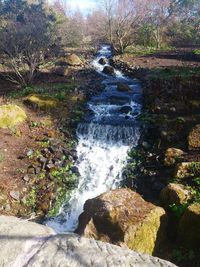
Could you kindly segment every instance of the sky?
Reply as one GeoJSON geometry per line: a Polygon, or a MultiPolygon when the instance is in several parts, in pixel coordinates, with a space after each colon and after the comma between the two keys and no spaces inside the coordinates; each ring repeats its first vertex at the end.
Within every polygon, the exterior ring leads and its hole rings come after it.
{"type": "Polygon", "coordinates": [[[93,0],[68,0],[68,2],[72,9],[74,10],[78,8],[84,13],[88,13],[91,9],[95,8],[97,5],[98,0],[97,1],[93,0]]]}

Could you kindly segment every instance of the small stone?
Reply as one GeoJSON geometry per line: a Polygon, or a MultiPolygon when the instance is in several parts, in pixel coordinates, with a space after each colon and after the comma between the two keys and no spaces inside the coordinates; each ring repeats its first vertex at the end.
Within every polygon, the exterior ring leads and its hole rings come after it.
{"type": "Polygon", "coordinates": [[[107,63],[107,62],[105,58],[100,58],[99,63],[99,64],[104,65],[107,63]]]}
{"type": "Polygon", "coordinates": [[[12,191],[11,190],[10,195],[14,200],[19,201],[20,199],[20,192],[18,191],[12,191]]]}
{"type": "Polygon", "coordinates": [[[28,174],[26,174],[23,178],[24,181],[29,182],[30,178],[28,174]]]}
{"type": "Polygon", "coordinates": [[[118,91],[125,92],[129,92],[130,90],[130,89],[129,85],[121,83],[118,83],[117,88],[118,91]]]}
{"type": "Polygon", "coordinates": [[[127,114],[132,111],[132,108],[129,106],[123,106],[120,110],[120,112],[127,114]]]}
{"type": "Polygon", "coordinates": [[[150,148],[150,144],[148,142],[144,141],[142,143],[142,147],[145,149],[149,149],[150,148]]]}
{"type": "Polygon", "coordinates": [[[74,166],[71,168],[72,173],[77,174],[75,175],[80,175],[79,172],[79,171],[78,167],[74,166]]]}
{"type": "Polygon", "coordinates": [[[43,157],[45,156],[40,156],[42,157],[38,158],[38,161],[43,164],[45,164],[47,162],[47,158],[43,157]]]}
{"type": "Polygon", "coordinates": [[[52,146],[51,146],[49,147],[48,148],[49,152],[53,154],[55,154],[57,150],[58,149],[52,146]]]}
{"type": "Polygon", "coordinates": [[[11,208],[10,204],[6,204],[4,208],[5,211],[8,212],[12,209],[11,208]]]}
{"type": "Polygon", "coordinates": [[[28,174],[36,174],[36,172],[35,167],[31,165],[32,166],[28,166],[27,171],[28,174]]]}
{"type": "Polygon", "coordinates": [[[55,168],[55,165],[50,163],[46,165],[45,169],[48,171],[49,171],[54,168],[55,168]]]}

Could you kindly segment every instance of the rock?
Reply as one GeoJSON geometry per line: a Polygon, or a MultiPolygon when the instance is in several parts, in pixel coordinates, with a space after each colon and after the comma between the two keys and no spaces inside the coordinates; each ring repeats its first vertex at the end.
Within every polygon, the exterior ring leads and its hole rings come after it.
{"type": "Polygon", "coordinates": [[[105,66],[103,70],[103,73],[110,75],[112,75],[116,72],[114,72],[114,68],[110,66],[105,66]]]}
{"type": "Polygon", "coordinates": [[[53,70],[53,71],[56,75],[61,76],[67,76],[69,72],[68,69],[69,68],[63,67],[58,67],[53,70]]]}
{"type": "Polygon", "coordinates": [[[72,55],[68,55],[66,58],[66,63],[71,66],[79,66],[83,64],[83,63],[80,58],[76,55],[74,54],[70,54],[72,55]]]}
{"type": "Polygon", "coordinates": [[[196,125],[190,132],[188,138],[189,149],[200,149],[200,124],[196,125]]]}
{"type": "Polygon", "coordinates": [[[151,147],[149,143],[145,141],[142,142],[142,147],[147,150],[151,148],[149,147],[151,147]]]}
{"type": "Polygon", "coordinates": [[[24,110],[18,106],[16,105],[10,104],[8,105],[1,105],[0,108],[0,128],[11,128],[19,124],[20,123],[24,122],[27,118],[27,116],[24,110]]]}
{"type": "Polygon", "coordinates": [[[32,94],[24,98],[24,103],[28,105],[33,107],[34,108],[45,109],[43,110],[49,109],[56,108],[59,102],[58,100],[52,97],[40,95],[38,94],[32,94]]]}
{"type": "Polygon", "coordinates": [[[132,108],[129,106],[122,106],[124,107],[120,108],[120,112],[127,114],[132,111],[132,108]]]}
{"type": "Polygon", "coordinates": [[[176,163],[176,159],[182,156],[183,154],[184,156],[184,152],[182,150],[175,148],[168,148],[165,153],[165,157],[164,162],[165,166],[170,166],[176,163]]]}
{"type": "Polygon", "coordinates": [[[199,175],[200,173],[200,163],[198,162],[183,162],[179,164],[178,163],[175,174],[175,178],[180,179],[181,179],[194,176],[195,175],[199,175]]]}
{"type": "Polygon", "coordinates": [[[30,178],[28,174],[26,174],[23,178],[24,181],[29,182],[30,178]]]}
{"type": "Polygon", "coordinates": [[[48,172],[49,171],[55,168],[56,166],[52,163],[50,163],[46,165],[45,168],[48,172]]]}
{"type": "Polygon", "coordinates": [[[107,61],[106,58],[100,58],[99,63],[99,64],[104,65],[108,62],[107,61]]]}
{"type": "Polygon", "coordinates": [[[0,216],[0,232],[1,240],[0,261],[0,265],[6,267],[18,267],[22,266],[31,267],[59,267],[63,266],[78,267],[84,267],[89,266],[100,267],[120,267],[124,266],[129,267],[133,266],[136,267],[159,267],[163,266],[168,267],[175,267],[175,265],[169,262],[151,256],[138,253],[125,248],[121,248],[113,245],[91,239],[84,238],[72,233],[55,235],[53,230],[46,226],[12,217],[0,216]]]}
{"type": "Polygon", "coordinates": [[[163,208],[154,205],[143,200],[141,196],[129,189],[117,189],[103,194],[93,199],[87,200],[84,206],[84,211],[79,218],[79,224],[76,233],[89,237],[127,247],[140,252],[150,254],[154,253],[165,239],[166,221],[166,214],[163,208]]]}
{"type": "Polygon", "coordinates": [[[174,204],[178,205],[186,203],[191,197],[190,191],[188,190],[181,184],[170,183],[161,191],[160,196],[161,202],[163,203],[164,207],[169,208],[170,205],[174,204]]]}
{"type": "Polygon", "coordinates": [[[34,166],[30,165],[29,167],[28,165],[27,172],[29,174],[36,174],[36,170],[34,166]]]}
{"type": "Polygon", "coordinates": [[[129,85],[121,83],[118,83],[117,86],[117,90],[123,92],[129,92],[130,90],[130,89],[129,85]]]}
{"type": "Polygon", "coordinates": [[[180,242],[191,249],[196,249],[199,247],[200,241],[200,204],[196,203],[189,206],[181,218],[180,222],[179,223],[178,234],[178,238],[180,242]]]}
{"type": "Polygon", "coordinates": [[[19,201],[20,199],[20,192],[18,191],[12,191],[11,190],[10,195],[14,200],[19,201]]]}
{"type": "Polygon", "coordinates": [[[6,204],[4,208],[4,209],[6,212],[10,212],[11,211],[11,207],[10,204],[6,204]]]}
{"type": "Polygon", "coordinates": [[[71,168],[72,173],[76,174],[76,175],[80,176],[80,175],[78,167],[74,166],[71,168]]]}

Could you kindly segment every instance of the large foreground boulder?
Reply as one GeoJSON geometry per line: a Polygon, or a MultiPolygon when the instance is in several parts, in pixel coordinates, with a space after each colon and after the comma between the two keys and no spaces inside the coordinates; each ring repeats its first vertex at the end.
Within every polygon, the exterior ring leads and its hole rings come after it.
{"type": "Polygon", "coordinates": [[[71,66],[79,66],[83,64],[82,60],[75,54],[70,54],[72,55],[68,55],[66,58],[66,63],[71,66]]]}
{"type": "Polygon", "coordinates": [[[25,111],[17,105],[10,104],[8,105],[1,105],[0,108],[0,128],[11,128],[15,126],[20,123],[21,123],[25,121],[27,117],[25,111]]]}
{"type": "Polygon", "coordinates": [[[30,222],[21,220],[13,217],[0,216],[0,235],[1,239],[0,262],[0,266],[7,267],[20,267],[24,266],[29,267],[88,267],[92,266],[95,267],[142,267],[175,267],[175,265],[169,262],[151,256],[140,254],[130,250],[94,240],[95,239],[87,239],[74,234],[70,234],[54,235],[54,231],[45,226],[30,222]]]}
{"type": "Polygon", "coordinates": [[[127,247],[134,250],[144,253],[152,254],[157,251],[157,250],[165,239],[166,221],[166,214],[163,208],[154,205],[143,200],[141,196],[129,189],[118,189],[103,194],[93,199],[87,200],[84,206],[84,211],[79,218],[79,226],[75,232],[86,237],[92,237],[98,240],[104,241],[127,247]]]}

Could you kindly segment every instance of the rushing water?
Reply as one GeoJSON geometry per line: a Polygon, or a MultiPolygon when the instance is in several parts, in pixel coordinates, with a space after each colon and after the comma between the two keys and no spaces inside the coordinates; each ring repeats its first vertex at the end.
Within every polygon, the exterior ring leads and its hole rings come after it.
{"type": "Polygon", "coordinates": [[[83,210],[83,206],[86,200],[97,196],[102,193],[120,186],[121,176],[122,170],[126,163],[127,154],[130,147],[136,146],[139,138],[139,126],[137,119],[141,109],[141,89],[138,81],[126,77],[119,71],[115,69],[115,75],[106,75],[102,73],[104,66],[98,63],[101,57],[107,58],[108,65],[111,54],[111,48],[108,46],[103,46],[92,63],[97,72],[105,78],[103,82],[105,89],[102,93],[92,98],[88,104],[88,109],[91,110],[90,115],[86,117],[82,123],[80,123],[77,129],[78,144],[77,149],[78,155],[78,159],[76,164],[81,174],[78,187],[72,192],[70,201],[62,207],[58,216],[47,221],[48,225],[54,228],[56,232],[73,231],[77,225],[79,215],[83,210]],[[118,83],[127,84],[130,88],[129,92],[120,92],[117,88],[118,83]]]}

